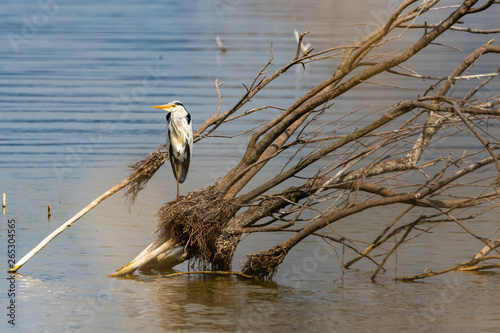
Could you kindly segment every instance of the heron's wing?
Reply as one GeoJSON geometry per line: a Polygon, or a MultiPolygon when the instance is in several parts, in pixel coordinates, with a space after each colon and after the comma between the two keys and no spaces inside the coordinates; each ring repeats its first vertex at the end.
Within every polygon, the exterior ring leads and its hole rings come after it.
{"type": "Polygon", "coordinates": [[[182,183],[185,181],[188,172],[190,161],[191,156],[190,145],[186,145],[185,147],[186,151],[185,152],[185,156],[184,160],[180,162],[181,163],[177,166],[180,168],[179,173],[179,182],[182,183]]]}
{"type": "Polygon", "coordinates": [[[168,111],[166,118],[166,145],[169,146],[170,144],[170,134],[169,125],[171,117],[170,111],[169,113],[168,111]]]}
{"type": "MultiPolygon", "coordinates": [[[[175,158],[173,153],[173,149],[171,145],[169,144],[168,148],[169,152],[169,158],[172,169],[174,176],[175,179],[177,179],[177,162],[178,162],[175,158]]],[[[167,142],[169,141],[167,138],[167,142]]]]}

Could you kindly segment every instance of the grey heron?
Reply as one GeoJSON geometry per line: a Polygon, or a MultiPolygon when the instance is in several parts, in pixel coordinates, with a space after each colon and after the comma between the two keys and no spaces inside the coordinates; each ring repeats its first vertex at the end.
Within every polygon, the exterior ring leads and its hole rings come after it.
{"type": "Polygon", "coordinates": [[[182,103],[178,101],[174,101],[164,105],[153,106],[153,108],[161,109],[167,111],[167,142],[169,157],[174,175],[177,182],[177,199],[179,199],[179,183],[183,183],[185,181],[188,171],[192,153],[193,137],[192,123],[190,114],[187,111],[182,103]]]}

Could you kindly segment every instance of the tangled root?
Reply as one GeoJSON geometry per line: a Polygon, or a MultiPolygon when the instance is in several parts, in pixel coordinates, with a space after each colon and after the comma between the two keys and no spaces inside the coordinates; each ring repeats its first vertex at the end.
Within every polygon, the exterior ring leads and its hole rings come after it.
{"type": "Polygon", "coordinates": [[[271,279],[276,272],[279,265],[283,260],[288,251],[281,245],[277,245],[269,250],[249,255],[247,260],[243,267],[242,272],[247,275],[255,276],[261,279],[271,279]]]}
{"type": "Polygon", "coordinates": [[[241,234],[234,234],[226,233],[217,239],[216,247],[217,249],[217,253],[213,263],[212,264],[213,269],[218,270],[227,271],[231,270],[231,265],[235,250],[241,238],[241,234]]]}
{"type": "Polygon", "coordinates": [[[163,241],[171,240],[183,246],[189,254],[190,258],[194,258],[199,267],[206,267],[210,264],[213,265],[217,252],[216,242],[229,221],[235,214],[238,208],[232,201],[218,198],[211,187],[200,191],[190,193],[186,196],[181,197],[176,201],[165,204],[160,210],[158,214],[160,221],[157,230],[158,238],[163,241]]]}
{"type": "Polygon", "coordinates": [[[129,171],[129,176],[133,180],[127,185],[127,189],[124,196],[126,196],[129,204],[129,206],[133,205],[138,194],[142,189],[144,189],[148,182],[162,165],[168,161],[168,150],[161,150],[165,147],[160,146],[158,150],[150,154],[147,158],[133,164],[128,165],[129,171]]]}

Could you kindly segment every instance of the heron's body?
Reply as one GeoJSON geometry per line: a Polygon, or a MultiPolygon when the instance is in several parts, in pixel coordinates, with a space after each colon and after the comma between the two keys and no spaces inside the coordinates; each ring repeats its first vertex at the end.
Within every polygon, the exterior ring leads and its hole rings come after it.
{"type": "Polygon", "coordinates": [[[162,109],[168,112],[166,117],[167,121],[167,143],[169,152],[169,156],[173,172],[177,182],[177,198],[179,198],[179,183],[183,183],[185,181],[189,168],[191,158],[193,141],[193,135],[191,117],[182,104],[182,103],[175,101],[165,105],[154,106],[154,108],[162,109]]]}

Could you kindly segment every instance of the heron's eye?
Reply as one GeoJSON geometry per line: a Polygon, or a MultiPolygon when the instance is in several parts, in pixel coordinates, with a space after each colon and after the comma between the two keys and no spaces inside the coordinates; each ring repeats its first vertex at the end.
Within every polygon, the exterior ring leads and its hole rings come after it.
{"type": "Polygon", "coordinates": [[[166,118],[167,122],[170,122],[171,115],[170,111],[168,114],[167,112],[166,118]]]}
{"type": "Polygon", "coordinates": [[[187,123],[190,124],[191,122],[191,117],[189,113],[188,113],[186,117],[187,119],[187,123]]]}

